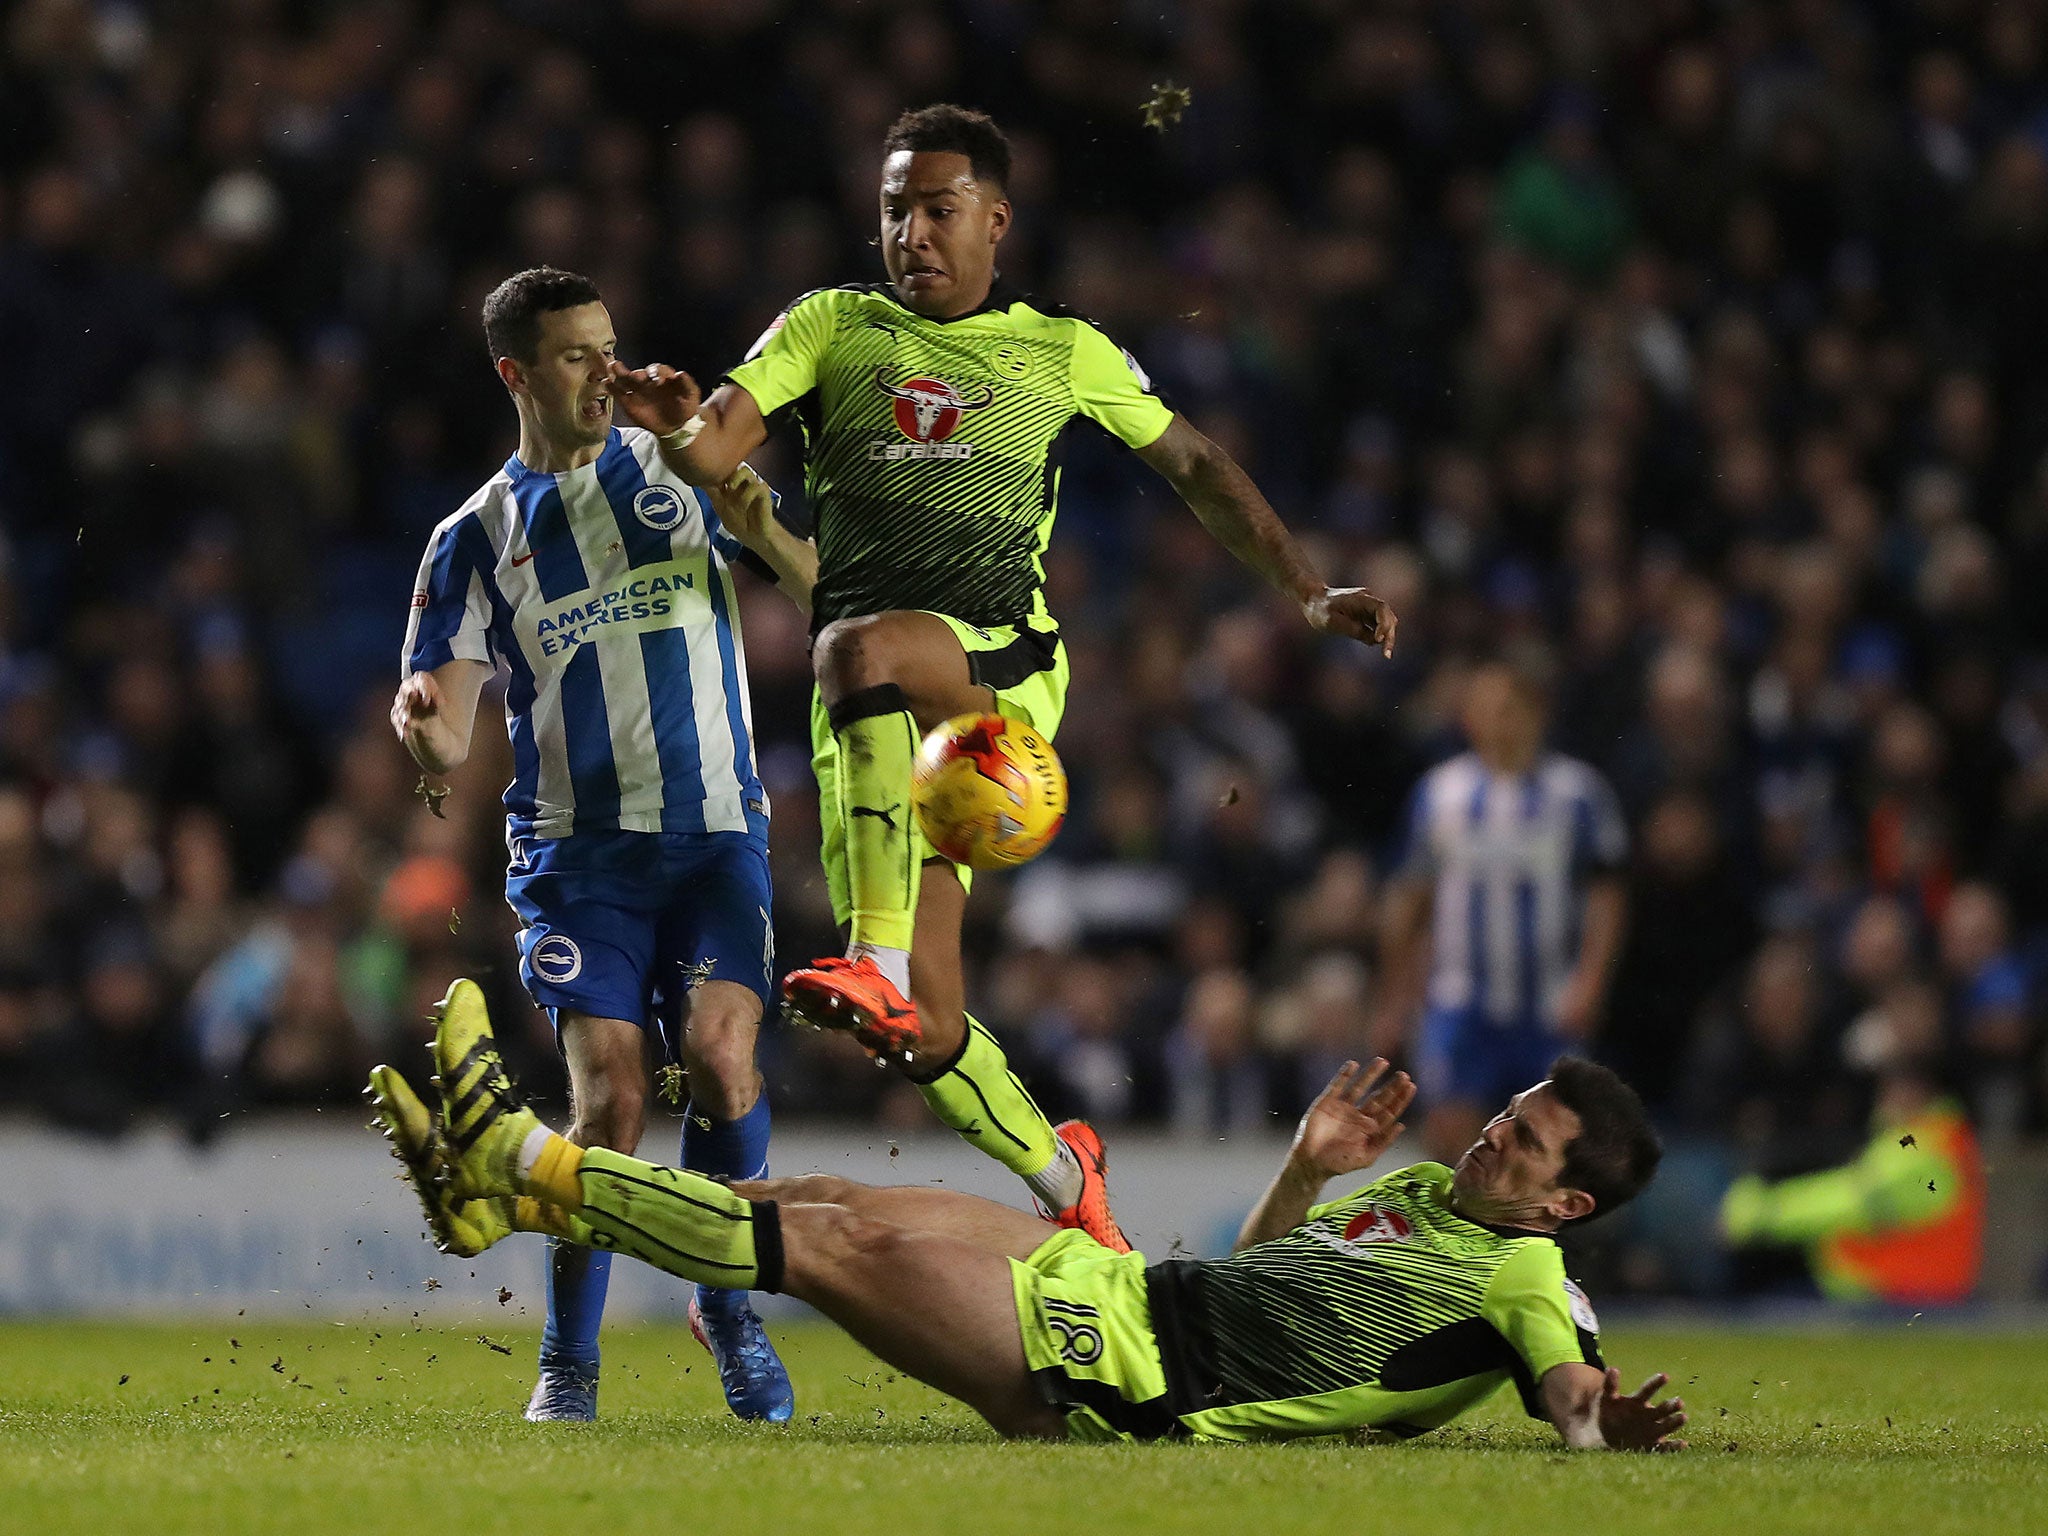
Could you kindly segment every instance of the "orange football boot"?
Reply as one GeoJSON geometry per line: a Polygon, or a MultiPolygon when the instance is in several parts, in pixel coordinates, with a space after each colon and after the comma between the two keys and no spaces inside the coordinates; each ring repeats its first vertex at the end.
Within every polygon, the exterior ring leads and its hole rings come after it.
{"type": "Polygon", "coordinates": [[[857,960],[830,956],[786,975],[782,985],[785,1015],[796,1022],[849,1033],[877,1059],[908,1058],[922,1037],[915,1005],[884,975],[871,957],[863,956],[857,960]]]}
{"type": "Polygon", "coordinates": [[[1106,1183],[1107,1160],[1104,1145],[1098,1133],[1084,1121],[1070,1120],[1055,1126],[1055,1133],[1073,1155],[1082,1172],[1082,1189],[1076,1202],[1065,1210],[1046,1213],[1058,1227],[1082,1230],[1099,1243],[1115,1252],[1126,1253],[1132,1251],[1111,1210],[1106,1183]]]}

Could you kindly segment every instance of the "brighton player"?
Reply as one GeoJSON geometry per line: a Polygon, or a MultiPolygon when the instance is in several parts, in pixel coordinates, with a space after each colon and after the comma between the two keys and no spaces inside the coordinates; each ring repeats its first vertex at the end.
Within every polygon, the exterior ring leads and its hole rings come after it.
{"type": "Polygon", "coordinates": [[[1369,1166],[1393,1142],[1414,1087],[1403,1075],[1347,1062],[1304,1116],[1284,1165],[1246,1221],[1231,1257],[1152,1263],[994,1202],[933,1188],[873,1188],[826,1176],[727,1185],[563,1140],[519,1106],[493,1046],[480,992],[459,981],[443,1003],[435,1043],[443,1101],[437,1118],[388,1066],[372,1073],[371,1096],[440,1236],[460,1232],[466,1252],[510,1228],[513,1210],[689,1278],[717,1277],[795,1296],[817,1308],[885,1361],[968,1404],[1003,1435],[1042,1438],[1264,1440],[1360,1431],[1405,1438],[1441,1426],[1512,1380],[1529,1415],[1549,1421],[1572,1448],[1681,1449],[1682,1401],[1654,1401],[1665,1376],[1626,1396],[1599,1353],[1597,1315],[1563,1268],[1558,1232],[1625,1203],[1652,1178],[1661,1152],[1638,1097],[1607,1068],[1569,1057],[1508,1102],[1452,1167],[1424,1162],[1387,1175],[1336,1201],[1317,1203],[1328,1179],[1369,1166]]]}
{"type": "MultiPolygon", "coordinates": [[[[690,1103],[680,1146],[684,1165],[713,1177],[760,1177],[771,1127],[753,1047],[772,979],[767,807],[751,754],[743,653],[728,562],[742,555],[735,528],[760,548],[761,568],[804,602],[815,570],[809,550],[775,528],[768,489],[744,466],[704,493],[675,477],[647,431],[616,425],[607,371],[617,343],[598,290],[584,277],[543,267],[509,277],[487,298],[482,315],[490,355],[519,415],[518,453],[432,536],[417,582],[392,725],[423,769],[444,775],[466,760],[481,687],[499,666],[510,670],[506,709],[515,773],[507,792],[508,899],[520,918],[521,979],[554,1020],[571,1079],[574,1142],[632,1152],[645,1129],[647,1028],[657,1024],[688,1075],[690,1103]]],[[[594,1419],[609,1253],[559,1241],[551,1246],[540,1376],[526,1413],[533,1420],[594,1419]]],[[[786,1420],[794,1408],[789,1380],[743,1290],[704,1286],[692,1301],[692,1325],[717,1359],[730,1405],[743,1417],[786,1420]]]]}
{"type": "Polygon", "coordinates": [[[1056,510],[1059,445],[1071,424],[1094,421],[1164,476],[1229,551],[1296,603],[1311,627],[1393,648],[1396,616],[1370,592],[1328,587],[1247,476],[1220,448],[1162,403],[1135,361],[1086,319],[1027,298],[999,280],[995,258],[1010,225],[1008,142],[986,115],[943,104],[903,115],[883,142],[879,235],[889,282],[819,290],[792,303],[708,400],[689,376],[667,368],[613,369],[613,387],[663,429],[676,468],[694,484],[718,484],[766,439],[769,419],[791,412],[802,426],[816,541],[813,742],[828,883],[849,947],[785,978],[785,1005],[812,1023],[849,1029],[874,1053],[903,1063],[940,1119],[1020,1175],[1055,1219],[1123,1247],[1106,1195],[1100,1139],[1078,1122],[1055,1129],[1012,1074],[995,1038],[965,1014],[960,950],[967,872],[937,859],[909,809],[910,766],[923,733],[956,714],[994,710],[1053,736],[1065,707],[1068,658],[1043,598],[1043,560],[1056,510]]]}
{"type": "Polygon", "coordinates": [[[1494,1103],[1562,1051],[1582,1051],[1597,1022],[1621,947],[1626,917],[1627,826],[1614,792],[1589,764],[1544,749],[1547,691],[1544,677],[1526,660],[1484,663],[1468,679],[1460,716],[1471,750],[1431,770],[1412,793],[1405,850],[1390,892],[1386,923],[1387,995],[1373,1045],[1390,1055],[1400,1048],[1419,1012],[1416,1073],[1427,1107],[1422,1140],[1433,1156],[1467,1145],[1494,1103]]]}

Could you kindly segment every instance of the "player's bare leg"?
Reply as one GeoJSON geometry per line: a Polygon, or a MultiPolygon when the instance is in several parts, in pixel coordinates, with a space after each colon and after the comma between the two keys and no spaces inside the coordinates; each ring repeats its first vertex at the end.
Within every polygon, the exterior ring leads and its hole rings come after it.
{"type": "MultiPolygon", "coordinates": [[[[680,1051],[689,1089],[688,1121],[684,1132],[684,1164],[717,1173],[732,1169],[759,1175],[766,1163],[754,1161],[755,1150],[765,1151],[765,1125],[758,1149],[744,1141],[744,1124],[760,1102],[763,1087],[755,1052],[763,1004],[751,987],[708,977],[691,988],[680,1051]]],[[[744,1289],[700,1285],[690,1300],[688,1315],[693,1335],[713,1356],[729,1406],[744,1419],[783,1422],[794,1415],[794,1396],[790,1379],[744,1289]]]]}
{"type": "Polygon", "coordinates": [[[901,689],[922,733],[959,714],[994,707],[993,691],[974,684],[967,656],[952,628],[932,614],[915,611],[895,611],[839,620],[824,627],[812,652],[815,674],[828,709],[858,691],[887,683],[901,689]]]}
{"type": "Polygon", "coordinates": [[[781,1289],[817,1308],[885,1362],[970,1406],[1005,1437],[1064,1439],[1064,1421],[1035,1390],[1024,1354],[1008,1258],[950,1235],[906,1229],[835,1204],[789,1206],[781,1210],[784,1268],[781,1289]]]}
{"type": "MultiPolygon", "coordinates": [[[[608,1288],[610,1254],[556,1237],[550,1240],[547,1264],[547,1314],[540,1354],[539,1377],[524,1415],[533,1422],[585,1422],[595,1419],[599,1364],[598,1333],[608,1288]]],[[[573,1120],[565,1136],[575,1144],[631,1153],[637,1149],[646,1120],[645,1036],[640,1026],[629,1021],[565,1012],[560,1017],[560,1038],[569,1073],[573,1120]]]]}
{"type": "Polygon", "coordinates": [[[871,1186],[832,1175],[818,1174],[790,1178],[735,1182],[731,1188],[751,1200],[772,1200],[783,1206],[826,1204],[842,1206],[861,1216],[910,1230],[948,1236],[1003,1257],[1025,1258],[1061,1229],[1055,1224],[1032,1213],[963,1192],[915,1186],[871,1186]]]}
{"type": "Polygon", "coordinates": [[[762,1090],[762,1079],[756,1061],[756,1043],[763,1009],[759,998],[748,986],[709,978],[692,989],[682,1037],[682,1065],[688,1078],[690,1103],[713,1118],[738,1120],[752,1109],[762,1090]]]}
{"type": "Polygon", "coordinates": [[[636,1023],[564,1012],[561,1023],[561,1040],[570,1079],[572,1122],[565,1135],[579,1146],[601,1146],[628,1153],[636,1150],[646,1122],[645,1034],[636,1023]]]}

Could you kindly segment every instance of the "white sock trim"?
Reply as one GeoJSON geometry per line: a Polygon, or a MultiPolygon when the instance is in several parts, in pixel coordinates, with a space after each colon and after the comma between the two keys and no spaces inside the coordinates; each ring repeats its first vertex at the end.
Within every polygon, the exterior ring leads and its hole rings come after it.
{"type": "Polygon", "coordinates": [[[1034,1195],[1056,1213],[1067,1210],[1078,1202],[1083,1188],[1083,1172],[1074,1154],[1064,1141],[1056,1141],[1056,1153],[1043,1169],[1023,1179],[1034,1195]]]}
{"type": "Polygon", "coordinates": [[[522,1141],[517,1160],[518,1173],[522,1180],[530,1177],[532,1170],[553,1134],[545,1125],[536,1125],[522,1141]]]}
{"type": "Polygon", "coordinates": [[[882,973],[907,998],[910,994],[909,951],[877,945],[866,941],[856,941],[848,947],[847,959],[857,960],[864,957],[872,959],[882,973]]]}

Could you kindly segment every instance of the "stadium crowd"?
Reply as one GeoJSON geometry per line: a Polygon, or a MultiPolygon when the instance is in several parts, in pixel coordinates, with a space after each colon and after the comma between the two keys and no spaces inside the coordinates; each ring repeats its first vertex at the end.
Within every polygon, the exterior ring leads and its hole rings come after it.
{"type": "MultiPolygon", "coordinates": [[[[525,1034],[527,1081],[560,1084],[548,1031],[517,989],[502,879],[501,742],[431,805],[384,719],[413,569],[427,534],[511,449],[514,421],[480,347],[477,302],[508,271],[546,261],[598,279],[632,361],[659,357],[713,379],[793,295],[881,274],[871,239],[878,139],[901,106],[955,98],[995,112],[1019,149],[1006,275],[1092,315],[1135,352],[1174,404],[1241,460],[1334,574],[1388,595],[1403,618],[1394,661],[1316,637],[1257,591],[1159,482],[1100,437],[1075,445],[1048,572],[1075,671],[1061,736],[1074,812],[1053,852],[972,904],[973,997],[1056,1110],[1214,1135],[1284,1123],[1376,1026],[1379,910],[1417,774],[1457,749],[1456,703],[1475,655],[1504,647],[1551,672],[1553,741],[1607,775],[1631,825],[1629,940],[1594,1039],[1678,1132],[1723,1142],[1735,1164],[1782,1174],[1838,1160],[1863,1140],[1868,1070],[1904,1041],[1931,1045],[1993,1142],[2043,1129],[2041,982],[2048,955],[2048,619],[2026,599],[2048,565],[2048,6],[2037,0],[1512,5],[1503,0],[1183,0],[1177,4],[479,0],[22,1],[0,39],[0,328],[15,381],[0,426],[0,1104],[100,1132],[166,1112],[208,1137],[243,1107],[351,1101],[370,1061],[407,1047],[450,975],[478,972],[525,1034]],[[1139,110],[1162,80],[1193,90],[1185,117],[1155,131],[1139,110]]],[[[743,600],[756,724],[774,803],[779,952],[791,962],[833,949],[804,736],[809,684],[803,619],[757,584],[743,600]]],[[[922,1104],[841,1040],[769,1031],[777,1110],[923,1124],[922,1104]]],[[[762,466],[802,515],[794,454],[781,443],[762,466]]]]}

